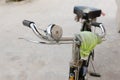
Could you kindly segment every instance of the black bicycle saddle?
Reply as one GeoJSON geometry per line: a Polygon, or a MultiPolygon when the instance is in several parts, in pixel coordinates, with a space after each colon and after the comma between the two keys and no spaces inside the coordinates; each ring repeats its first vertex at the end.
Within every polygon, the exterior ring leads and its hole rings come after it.
{"type": "Polygon", "coordinates": [[[74,8],[74,12],[77,16],[82,18],[83,19],[92,19],[96,18],[100,16],[102,12],[101,9],[98,9],[84,6],[75,6],[74,8]]]}

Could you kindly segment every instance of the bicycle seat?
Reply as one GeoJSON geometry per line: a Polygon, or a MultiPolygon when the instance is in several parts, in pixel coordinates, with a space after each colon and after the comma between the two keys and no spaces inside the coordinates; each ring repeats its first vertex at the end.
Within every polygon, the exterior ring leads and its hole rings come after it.
{"type": "Polygon", "coordinates": [[[75,6],[74,9],[74,13],[79,17],[83,19],[92,19],[96,18],[100,16],[102,12],[101,9],[98,9],[84,6],[75,6]]]}

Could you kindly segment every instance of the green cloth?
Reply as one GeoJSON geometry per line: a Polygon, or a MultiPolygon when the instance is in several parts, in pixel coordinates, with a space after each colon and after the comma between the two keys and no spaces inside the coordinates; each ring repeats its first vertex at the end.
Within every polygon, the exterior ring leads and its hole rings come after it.
{"type": "Polygon", "coordinates": [[[82,32],[80,32],[80,37],[82,41],[81,43],[80,50],[80,54],[81,58],[84,58],[89,56],[90,52],[94,49],[96,45],[102,42],[102,38],[99,37],[99,36],[92,32],[84,31],[82,32]]]}

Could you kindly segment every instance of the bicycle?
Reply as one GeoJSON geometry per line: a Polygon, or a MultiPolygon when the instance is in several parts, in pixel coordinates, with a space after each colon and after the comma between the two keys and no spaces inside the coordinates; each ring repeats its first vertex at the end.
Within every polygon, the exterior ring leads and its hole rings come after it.
{"type": "MultiPolygon", "coordinates": [[[[51,45],[54,44],[73,44],[72,49],[73,47],[72,56],[72,61],[70,63],[69,80],[85,80],[85,77],[87,73],[87,69],[89,65],[89,61],[91,57],[94,58],[94,50],[92,50],[89,54],[89,56],[85,60],[81,58],[80,51],[82,41],[80,36],[77,34],[73,37],[62,37],[63,32],[61,27],[55,24],[51,24],[47,27],[48,28],[44,30],[42,29],[38,30],[36,24],[34,22],[26,20],[24,20],[23,23],[23,25],[27,26],[32,29],[36,36],[38,36],[38,38],[45,40],[44,42],[38,41],[31,41],[33,42],[38,43],[51,45]]],[[[101,34],[99,34],[97,35],[101,37],[101,39],[105,39],[104,38],[106,34],[106,32],[104,26],[103,27],[102,23],[98,23],[96,22],[96,18],[100,16],[102,12],[101,11],[100,9],[91,8],[83,6],[77,6],[75,7],[74,8],[74,12],[76,15],[76,20],[79,21],[80,19],[84,20],[82,24],[83,24],[81,31],[82,32],[87,31],[92,32],[91,26],[98,27],[101,29],[101,34]]],[[[28,40],[30,41],[32,40],[28,40]]],[[[95,75],[94,73],[93,75],[95,75]]],[[[95,70],[94,71],[95,73],[95,70]]]]}
{"type": "MultiPolygon", "coordinates": [[[[92,32],[94,31],[90,28],[93,26],[96,27],[100,27],[102,30],[102,38],[104,38],[106,34],[106,31],[103,25],[101,24],[103,23],[100,23],[96,22],[98,16],[99,17],[102,15],[100,14],[105,15],[104,12],[103,14],[101,9],[98,9],[84,6],[75,6],[74,9],[74,14],[76,14],[75,20],[78,22],[81,20],[82,25],[83,24],[80,31],[88,31],[92,32]]],[[[89,65],[90,58],[92,57],[92,60],[94,60],[94,50],[92,50],[89,55],[87,60],[83,60],[82,63],[82,67],[80,69],[80,73],[79,70],[77,74],[80,76],[76,79],[74,80],[85,80],[85,78],[87,71],[86,67],[90,66],[89,65]]],[[[97,73],[96,73],[93,63],[91,62],[94,72],[95,73],[90,73],[91,77],[92,76],[100,77],[101,75],[97,73]]],[[[78,60],[80,58],[75,56],[74,60],[78,60]]],[[[72,72],[73,72],[74,68],[73,67],[69,70],[72,72]]],[[[80,49],[80,47],[75,47],[78,48],[80,49]]]]}

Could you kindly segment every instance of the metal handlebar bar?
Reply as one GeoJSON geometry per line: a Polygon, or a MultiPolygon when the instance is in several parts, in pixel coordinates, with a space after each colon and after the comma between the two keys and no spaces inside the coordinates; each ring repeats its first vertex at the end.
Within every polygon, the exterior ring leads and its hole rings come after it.
{"type": "Polygon", "coordinates": [[[100,35],[103,39],[104,37],[105,39],[106,31],[104,27],[103,24],[100,24],[99,27],[101,28],[102,34],[100,35]]]}
{"type": "Polygon", "coordinates": [[[106,31],[103,24],[102,23],[92,22],[91,25],[97,27],[99,27],[101,30],[101,34],[99,36],[103,38],[105,37],[106,33],[106,31]]]}

